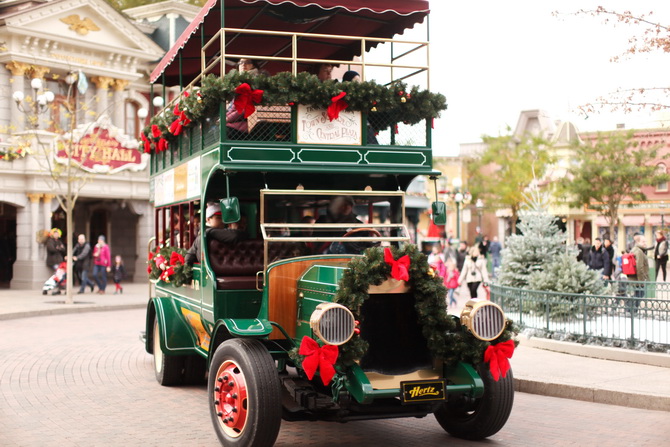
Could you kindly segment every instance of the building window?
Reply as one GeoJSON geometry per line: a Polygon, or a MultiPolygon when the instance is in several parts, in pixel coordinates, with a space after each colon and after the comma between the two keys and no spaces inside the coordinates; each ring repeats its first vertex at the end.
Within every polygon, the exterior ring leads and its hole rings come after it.
{"type": "Polygon", "coordinates": [[[73,98],[62,95],[56,95],[53,103],[51,106],[51,121],[48,130],[57,133],[70,131],[77,122],[73,113],[75,109],[75,99],[73,98]]]}
{"type": "Polygon", "coordinates": [[[132,100],[126,100],[124,107],[124,130],[126,134],[135,138],[139,140],[140,126],[140,121],[137,115],[137,113],[140,108],[139,102],[132,100]]]}
{"type": "MultiPolygon", "coordinates": [[[[669,182],[666,181],[659,183],[656,188],[657,193],[658,192],[667,192],[668,190],[668,183],[669,182]]],[[[667,169],[664,163],[659,163],[657,166],[657,174],[665,174],[667,173],[667,169]]]]}

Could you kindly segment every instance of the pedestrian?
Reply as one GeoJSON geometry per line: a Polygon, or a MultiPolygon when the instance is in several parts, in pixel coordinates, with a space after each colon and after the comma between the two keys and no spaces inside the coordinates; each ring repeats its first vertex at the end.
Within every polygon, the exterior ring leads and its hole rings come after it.
{"type": "Polygon", "coordinates": [[[589,263],[589,259],[591,248],[591,242],[590,238],[585,238],[583,243],[582,244],[582,260],[588,267],[589,263]]]}
{"type": "MultiPolygon", "coordinates": [[[[646,242],[643,235],[636,233],[633,239],[635,244],[630,252],[635,255],[635,274],[627,275],[629,280],[643,282],[649,281],[649,269],[648,260],[646,254],[646,242]]],[[[630,305],[629,309],[631,314],[637,313],[640,303],[640,299],[644,298],[645,294],[645,283],[639,283],[634,285],[635,289],[635,300],[630,301],[630,305]]]]}
{"type": "Polygon", "coordinates": [[[55,272],[60,264],[64,261],[66,253],[66,247],[61,239],[62,231],[57,228],[52,228],[50,231],[49,236],[46,242],[46,250],[47,252],[46,265],[55,272]]]}
{"type": "Polygon", "coordinates": [[[427,261],[429,265],[436,264],[444,264],[445,258],[441,250],[439,243],[434,243],[431,249],[431,252],[428,257],[427,261]]]}
{"type": "Polygon", "coordinates": [[[90,286],[92,293],[94,289],[94,284],[88,277],[91,255],[91,248],[89,243],[87,242],[84,234],[80,234],[78,237],[78,242],[73,249],[73,258],[75,270],[80,279],[80,287],[78,294],[84,293],[86,286],[90,286]]]}
{"type": "Polygon", "coordinates": [[[459,286],[459,272],[456,268],[455,261],[449,257],[446,262],[446,268],[445,285],[448,291],[448,308],[453,304],[455,308],[457,305],[457,301],[455,297],[455,292],[459,286]]]}
{"type": "Polygon", "coordinates": [[[486,261],[480,254],[479,250],[476,246],[472,246],[469,252],[469,255],[466,259],[458,281],[459,285],[465,280],[465,281],[470,292],[470,298],[477,298],[478,294],[477,290],[482,283],[489,283],[489,278],[486,266],[486,261]]]}
{"type": "Polygon", "coordinates": [[[611,259],[608,251],[602,246],[602,242],[600,238],[596,238],[590,252],[588,265],[589,269],[601,271],[604,279],[608,279],[611,275],[611,259]]]}
{"type": "Polygon", "coordinates": [[[118,254],[115,258],[114,265],[112,266],[113,280],[115,284],[115,290],[114,294],[123,294],[123,287],[121,286],[121,282],[125,277],[125,269],[123,263],[122,257],[118,254]]]}
{"type": "Polygon", "coordinates": [[[582,262],[583,262],[583,246],[584,240],[582,237],[578,237],[575,242],[575,246],[577,249],[577,261],[582,262]]]}
{"type": "Polygon", "coordinates": [[[97,293],[100,294],[105,294],[105,291],[107,283],[107,273],[111,271],[111,256],[109,247],[106,243],[106,239],[104,235],[100,235],[98,238],[98,242],[94,248],[93,253],[94,266],[93,271],[93,277],[99,289],[97,293]]]}
{"type": "Polygon", "coordinates": [[[654,255],[656,272],[657,278],[662,270],[663,276],[663,281],[666,282],[666,267],[668,260],[668,242],[666,239],[662,230],[658,230],[656,233],[656,242],[654,248],[654,255]]]}
{"type": "Polygon", "coordinates": [[[484,235],[481,242],[479,244],[479,250],[481,255],[485,260],[487,257],[489,252],[490,246],[490,242],[488,236],[484,235]]]}
{"type": "Polygon", "coordinates": [[[615,249],[610,238],[609,237],[603,238],[603,245],[604,249],[608,252],[608,256],[610,261],[610,266],[608,270],[603,270],[603,275],[604,279],[613,279],[613,275],[615,270],[616,270],[615,249]]]}
{"type": "Polygon", "coordinates": [[[449,238],[448,237],[445,241],[444,245],[443,256],[445,260],[451,259],[455,262],[457,257],[456,250],[452,246],[449,238]]]}
{"type": "Polygon", "coordinates": [[[494,236],[490,244],[489,251],[492,257],[492,269],[493,277],[497,276],[496,275],[496,269],[500,267],[501,263],[501,255],[502,247],[499,241],[497,236],[494,236]]]}
{"type": "Polygon", "coordinates": [[[460,271],[458,272],[462,272],[464,263],[467,256],[468,250],[467,245],[465,241],[461,241],[460,243],[459,241],[459,247],[456,254],[456,268],[460,271]]]}

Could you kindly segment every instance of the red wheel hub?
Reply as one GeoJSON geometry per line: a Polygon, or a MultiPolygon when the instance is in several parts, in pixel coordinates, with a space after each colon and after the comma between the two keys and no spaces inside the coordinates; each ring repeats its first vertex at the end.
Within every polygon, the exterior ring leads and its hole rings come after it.
{"type": "Polygon", "coordinates": [[[218,369],[216,377],[216,383],[214,393],[214,406],[222,427],[232,438],[240,435],[244,429],[247,417],[247,391],[246,382],[241,370],[233,361],[225,361],[218,369]]]}

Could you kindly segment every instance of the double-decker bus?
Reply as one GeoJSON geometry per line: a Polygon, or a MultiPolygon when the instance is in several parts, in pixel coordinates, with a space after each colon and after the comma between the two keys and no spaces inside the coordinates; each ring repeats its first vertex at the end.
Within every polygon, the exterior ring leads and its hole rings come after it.
{"type": "MultiPolygon", "coordinates": [[[[159,98],[142,136],[144,151],[151,153],[151,181],[155,211],[155,235],[149,248],[150,296],[146,318],[146,350],[153,355],[156,379],[162,386],[207,382],[209,413],[222,445],[251,446],[273,445],[283,421],[322,420],[343,422],[366,419],[433,416],[452,435],[470,439],[483,439],[502,429],[512,409],[514,384],[508,360],[514,347],[513,327],[499,306],[487,301],[470,300],[460,316],[447,314],[443,281],[412,242],[407,223],[407,188],[416,176],[440,177],[432,167],[431,122],[446,106],[445,98],[428,90],[428,42],[393,38],[429,17],[427,0],[344,1],[316,0],[210,0],[151,74],[152,94],[159,98]],[[343,81],[329,79],[333,68],[349,72],[343,81]]],[[[445,224],[445,204],[437,201],[431,207],[434,222],[445,224]]]]}

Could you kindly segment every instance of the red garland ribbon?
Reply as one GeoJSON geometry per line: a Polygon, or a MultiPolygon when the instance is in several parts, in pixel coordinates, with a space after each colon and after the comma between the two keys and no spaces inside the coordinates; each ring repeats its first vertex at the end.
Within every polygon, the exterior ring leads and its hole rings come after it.
{"type": "Polygon", "coordinates": [[[299,354],[306,356],[302,363],[302,366],[310,381],[318,369],[320,373],[323,384],[328,386],[335,374],[334,365],[339,354],[339,350],[337,346],[331,345],[326,345],[322,347],[313,339],[307,336],[304,336],[300,345],[299,354]]]}
{"type": "Polygon", "coordinates": [[[174,268],[171,266],[170,265],[160,276],[160,278],[162,281],[169,282],[170,276],[172,276],[174,273],[174,268]]]}
{"type": "Polygon", "coordinates": [[[141,138],[143,142],[144,149],[144,153],[151,153],[151,143],[144,133],[141,133],[141,138]]]}
{"type": "Polygon", "coordinates": [[[158,141],[157,151],[160,152],[161,152],[167,149],[168,147],[168,142],[166,139],[162,138],[158,141]]]}
{"type": "Polygon", "coordinates": [[[397,260],[395,260],[391,251],[387,246],[384,251],[384,257],[387,264],[391,266],[391,277],[395,279],[400,280],[409,281],[409,273],[410,259],[408,255],[404,255],[397,260]]]}
{"type": "Polygon", "coordinates": [[[509,360],[508,359],[512,357],[514,350],[514,344],[513,340],[508,340],[508,341],[489,346],[484,353],[484,361],[489,363],[489,369],[495,381],[498,381],[501,375],[504,379],[510,368],[509,360]]]}
{"type": "Polygon", "coordinates": [[[331,98],[331,104],[327,107],[327,112],[330,122],[338,118],[341,111],[346,109],[349,105],[342,99],[346,96],[346,92],[341,92],[341,93],[331,98]]]}
{"type": "Polygon", "coordinates": [[[169,263],[171,266],[175,266],[182,265],[185,263],[185,259],[182,255],[175,251],[176,252],[172,252],[169,263]]]}
{"type": "Polygon", "coordinates": [[[248,83],[243,83],[235,89],[236,97],[234,100],[234,105],[238,113],[243,115],[245,119],[254,113],[256,109],[254,104],[259,104],[262,100],[264,90],[252,90],[248,83]]]}

